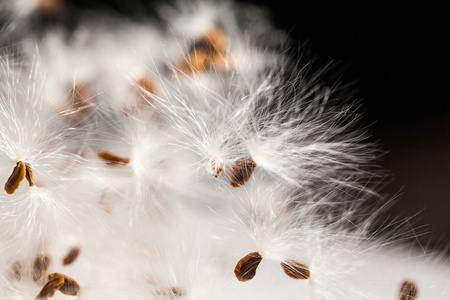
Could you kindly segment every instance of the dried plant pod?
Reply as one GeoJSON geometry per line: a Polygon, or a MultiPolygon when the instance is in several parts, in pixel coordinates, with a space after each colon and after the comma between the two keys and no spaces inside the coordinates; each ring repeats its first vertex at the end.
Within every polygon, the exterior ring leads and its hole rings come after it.
{"type": "Polygon", "coordinates": [[[40,255],[39,257],[38,255],[34,261],[32,269],[32,278],[35,282],[39,280],[45,273],[50,265],[51,259],[47,256],[40,255]]]}
{"type": "Polygon", "coordinates": [[[13,194],[15,191],[20,185],[21,181],[25,178],[26,172],[25,164],[21,161],[18,161],[15,167],[14,168],[12,173],[5,184],[5,188],[4,186],[5,191],[9,194],[13,194]]]}
{"type": "Polygon", "coordinates": [[[35,185],[35,184],[34,180],[31,166],[27,163],[25,163],[26,172],[26,176],[25,176],[28,182],[30,187],[35,185]]]}
{"type": "Polygon", "coordinates": [[[125,165],[129,163],[129,159],[127,158],[121,157],[113,153],[106,151],[99,151],[98,154],[99,157],[107,162],[107,164],[112,165],[125,165]]]}
{"type": "Polygon", "coordinates": [[[308,279],[310,276],[310,272],[309,267],[305,265],[294,260],[289,260],[284,262],[280,262],[281,265],[285,273],[290,277],[296,279],[308,279]]]}
{"type": "Polygon", "coordinates": [[[63,259],[63,265],[69,265],[73,263],[76,260],[80,253],[80,249],[77,247],[73,247],[63,259]]]}
{"type": "Polygon", "coordinates": [[[263,257],[257,252],[252,252],[247,255],[240,260],[237,264],[234,271],[235,275],[239,281],[245,282],[246,281],[250,280],[256,275],[256,271],[263,257]]]}
{"type": "Polygon", "coordinates": [[[223,163],[218,161],[214,159],[211,159],[210,161],[210,165],[212,173],[212,175],[216,178],[218,178],[223,172],[224,168],[223,163]]]}
{"type": "Polygon", "coordinates": [[[418,294],[418,287],[415,282],[414,282],[410,280],[404,280],[401,284],[399,292],[398,297],[399,300],[414,300],[417,298],[418,294]]]}
{"type": "Polygon", "coordinates": [[[66,295],[76,296],[80,288],[79,284],[72,278],[60,273],[53,273],[48,275],[48,277],[49,281],[54,279],[55,278],[62,278],[63,280],[63,284],[59,289],[60,292],[66,295]]]}
{"type": "Polygon", "coordinates": [[[60,276],[56,276],[50,277],[50,274],[48,278],[49,279],[48,281],[41,290],[37,296],[36,299],[46,299],[50,297],[53,297],[56,291],[63,287],[65,283],[65,278],[60,276]]]}
{"type": "Polygon", "coordinates": [[[245,184],[250,178],[253,172],[256,167],[256,163],[252,158],[249,158],[238,161],[232,168],[231,171],[231,186],[236,188],[241,186],[245,184]]]}

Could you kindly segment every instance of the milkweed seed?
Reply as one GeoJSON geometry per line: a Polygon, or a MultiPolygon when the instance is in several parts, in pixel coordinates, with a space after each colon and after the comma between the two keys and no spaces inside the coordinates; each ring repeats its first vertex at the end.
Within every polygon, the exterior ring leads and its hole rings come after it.
{"type": "Polygon", "coordinates": [[[236,188],[241,186],[245,184],[250,178],[253,172],[256,167],[256,163],[255,162],[252,158],[248,158],[237,162],[232,168],[231,171],[231,186],[236,188]]]}
{"type": "MultiPolygon", "coordinates": [[[[141,77],[141,78],[136,81],[136,82],[140,88],[141,88],[145,91],[152,94],[155,94],[155,86],[152,82],[151,80],[146,77],[141,77]]],[[[139,95],[146,95],[139,89],[138,89],[139,95]]]]}
{"type": "Polygon", "coordinates": [[[26,174],[25,164],[21,161],[18,161],[12,172],[11,176],[8,179],[6,183],[4,188],[7,193],[9,194],[13,194],[18,187],[19,187],[21,182],[24,178],[26,174]]]}
{"type": "Polygon", "coordinates": [[[418,292],[418,288],[416,284],[412,281],[408,280],[404,280],[401,285],[400,290],[398,295],[398,299],[401,300],[414,300],[417,298],[418,292]]]}
{"type": "Polygon", "coordinates": [[[26,178],[28,182],[30,187],[35,185],[35,184],[34,180],[31,166],[27,163],[25,163],[26,173],[26,178]]]}
{"type": "Polygon", "coordinates": [[[69,265],[73,263],[76,260],[80,253],[80,249],[77,247],[75,247],[71,249],[68,254],[64,257],[63,261],[63,265],[69,265]]]}
{"type": "Polygon", "coordinates": [[[285,273],[290,277],[296,279],[308,279],[310,276],[310,272],[309,267],[305,265],[294,260],[289,260],[284,262],[280,262],[281,265],[285,273]]]}
{"type": "Polygon", "coordinates": [[[63,284],[59,289],[60,292],[66,295],[76,296],[79,290],[80,290],[80,286],[79,285],[74,279],[60,273],[53,273],[48,275],[48,280],[52,280],[55,278],[62,278],[63,280],[63,284]]]}
{"type": "Polygon", "coordinates": [[[127,158],[121,157],[117,155],[107,151],[99,151],[98,154],[99,157],[107,162],[107,164],[112,165],[125,165],[129,163],[129,159],[127,158]]]}
{"type": "Polygon", "coordinates": [[[212,171],[212,175],[216,178],[218,178],[223,172],[223,163],[217,161],[213,159],[211,160],[210,161],[210,166],[212,171]]]}
{"type": "Polygon", "coordinates": [[[24,267],[21,262],[17,261],[15,261],[11,266],[10,274],[9,272],[11,278],[16,280],[20,280],[22,278],[22,274],[24,267]]]}
{"type": "Polygon", "coordinates": [[[235,268],[234,273],[238,280],[244,282],[250,280],[256,275],[256,271],[263,257],[257,252],[252,252],[247,255],[238,262],[235,268]]]}
{"type": "Polygon", "coordinates": [[[41,290],[37,296],[36,299],[46,299],[49,297],[53,297],[56,291],[60,289],[65,283],[65,278],[60,276],[56,276],[50,277],[50,274],[48,278],[49,279],[48,281],[41,290]]]}
{"type": "Polygon", "coordinates": [[[47,270],[49,266],[51,261],[49,257],[40,255],[42,256],[40,256],[36,257],[33,264],[32,273],[32,278],[35,282],[39,280],[45,273],[47,270]]]}

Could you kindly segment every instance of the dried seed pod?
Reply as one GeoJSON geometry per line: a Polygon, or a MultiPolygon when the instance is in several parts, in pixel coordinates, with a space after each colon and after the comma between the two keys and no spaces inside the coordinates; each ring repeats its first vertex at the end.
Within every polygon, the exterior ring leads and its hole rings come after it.
{"type": "Polygon", "coordinates": [[[30,187],[35,185],[35,184],[34,180],[31,166],[27,163],[25,163],[26,173],[26,178],[28,182],[30,187]]]}
{"type": "Polygon", "coordinates": [[[216,178],[218,178],[223,172],[223,163],[218,161],[214,159],[211,159],[210,161],[210,165],[212,173],[212,175],[216,178]]]}
{"type": "Polygon", "coordinates": [[[32,271],[32,278],[35,282],[39,280],[45,273],[47,270],[49,266],[51,261],[49,257],[47,256],[39,255],[34,261],[32,271]]]}
{"type": "Polygon", "coordinates": [[[235,268],[234,273],[238,280],[244,282],[250,280],[256,275],[256,271],[263,257],[257,252],[252,252],[247,255],[238,262],[235,268]]]}
{"type": "Polygon", "coordinates": [[[77,247],[75,247],[71,249],[68,254],[64,257],[63,261],[63,265],[69,265],[73,263],[76,260],[80,253],[80,249],[77,247]]]}
{"type": "Polygon", "coordinates": [[[129,163],[129,159],[127,158],[121,157],[117,155],[107,151],[99,151],[98,154],[99,157],[107,162],[107,164],[112,165],[125,165],[129,163]]]}
{"type": "Polygon", "coordinates": [[[37,296],[36,299],[46,299],[49,297],[53,297],[56,291],[60,289],[64,286],[65,282],[65,278],[60,276],[56,276],[50,277],[50,274],[48,278],[50,280],[46,283],[37,296]]]}
{"type": "Polygon", "coordinates": [[[11,176],[8,179],[6,183],[4,188],[7,193],[12,195],[15,191],[20,185],[21,181],[25,178],[26,172],[25,164],[21,161],[18,161],[12,172],[11,176]]]}
{"type": "Polygon", "coordinates": [[[404,280],[401,285],[399,292],[398,297],[399,300],[414,300],[417,298],[418,292],[418,288],[415,282],[408,280],[404,280]]]}
{"type": "Polygon", "coordinates": [[[253,172],[256,167],[256,163],[252,158],[248,158],[243,160],[239,161],[232,167],[231,172],[231,186],[234,187],[239,187],[245,184],[250,178],[253,172]]]}
{"type": "Polygon", "coordinates": [[[80,288],[79,284],[72,278],[60,273],[53,273],[48,275],[48,280],[52,280],[55,278],[62,278],[63,280],[63,284],[59,289],[60,292],[66,295],[76,296],[80,288]]]}
{"type": "Polygon", "coordinates": [[[292,278],[297,279],[308,279],[310,276],[310,272],[309,267],[305,265],[294,260],[289,260],[284,262],[280,262],[281,265],[285,273],[292,278]]]}

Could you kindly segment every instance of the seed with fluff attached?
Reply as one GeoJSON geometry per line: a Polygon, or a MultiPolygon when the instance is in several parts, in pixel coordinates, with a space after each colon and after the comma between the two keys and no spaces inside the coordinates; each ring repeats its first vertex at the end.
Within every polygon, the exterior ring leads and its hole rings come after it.
{"type": "Polygon", "coordinates": [[[31,166],[27,163],[25,163],[26,172],[26,176],[25,176],[28,182],[30,187],[35,185],[35,184],[34,180],[31,166]]]}
{"type": "Polygon", "coordinates": [[[63,274],[59,273],[53,273],[48,275],[48,282],[44,286],[36,298],[37,299],[46,299],[49,297],[53,297],[55,292],[58,290],[62,293],[66,295],[76,296],[80,288],[79,284],[73,279],[63,274]]]}
{"type": "Polygon", "coordinates": [[[235,275],[239,281],[245,282],[246,281],[250,280],[256,275],[256,271],[263,257],[257,252],[252,252],[247,255],[240,260],[237,264],[234,271],[235,275]]]}
{"type": "Polygon", "coordinates": [[[69,265],[73,263],[76,260],[80,253],[80,249],[77,247],[75,247],[71,249],[68,254],[64,257],[63,261],[63,265],[69,265]]]}
{"type": "Polygon", "coordinates": [[[107,162],[107,164],[112,165],[125,165],[129,163],[129,159],[127,158],[121,157],[111,152],[105,151],[99,151],[98,154],[99,157],[107,162]]]}
{"type": "Polygon", "coordinates": [[[12,172],[11,176],[10,176],[5,184],[5,188],[4,186],[5,191],[9,194],[13,194],[18,187],[19,187],[21,182],[25,177],[26,173],[26,169],[25,165],[22,161],[18,161],[12,172]]]}
{"type": "Polygon", "coordinates": [[[289,260],[284,262],[280,262],[281,265],[285,273],[290,277],[296,279],[308,279],[310,276],[310,272],[309,267],[305,265],[294,260],[289,260]]]}
{"type": "Polygon", "coordinates": [[[32,271],[32,278],[35,282],[39,280],[45,273],[47,270],[49,266],[51,261],[49,257],[48,256],[38,255],[34,261],[32,271]]]}
{"type": "Polygon", "coordinates": [[[256,163],[252,158],[248,158],[246,159],[238,161],[232,168],[231,171],[231,186],[234,187],[239,187],[244,185],[250,178],[253,172],[256,167],[256,163]]]}
{"type": "Polygon", "coordinates": [[[401,285],[400,290],[398,295],[398,299],[401,300],[414,300],[417,298],[418,292],[418,288],[415,282],[408,280],[404,280],[401,285]]]}

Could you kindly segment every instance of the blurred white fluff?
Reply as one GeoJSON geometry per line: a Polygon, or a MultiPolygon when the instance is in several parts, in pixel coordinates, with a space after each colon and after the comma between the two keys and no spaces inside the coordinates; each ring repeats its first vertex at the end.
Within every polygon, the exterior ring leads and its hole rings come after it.
{"type": "MultiPolygon", "coordinates": [[[[57,272],[74,279],[81,287],[76,293],[76,299],[296,299],[448,299],[450,295],[450,267],[447,257],[401,244],[395,238],[409,235],[397,229],[386,228],[392,234],[378,235],[373,224],[383,210],[370,207],[383,205],[383,198],[375,190],[382,180],[371,168],[379,152],[368,140],[354,104],[340,94],[339,87],[328,87],[323,82],[326,71],[310,72],[308,64],[296,61],[285,53],[285,35],[272,27],[259,9],[227,2],[180,1],[176,6],[160,5],[158,16],[161,26],[151,19],[141,22],[90,13],[83,15],[75,29],[43,26],[39,36],[29,32],[26,25],[19,30],[6,30],[2,43],[14,42],[14,47],[4,49],[0,62],[0,178],[5,184],[19,161],[31,165],[36,185],[30,187],[25,177],[13,194],[0,193],[0,299],[35,299],[47,282],[47,275],[57,272]],[[238,262],[248,254],[258,252],[262,259],[253,279],[241,283],[234,272],[238,262]],[[309,272],[304,280],[290,278],[280,263],[302,263],[309,272]],[[419,296],[398,296],[403,280],[414,281],[419,296]]],[[[9,26],[27,21],[33,11],[40,13],[38,1],[6,2],[0,8],[4,11],[15,11],[9,26]]],[[[75,299],[58,288],[52,299],[75,299]]]]}

